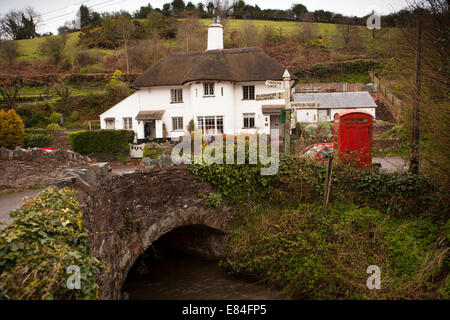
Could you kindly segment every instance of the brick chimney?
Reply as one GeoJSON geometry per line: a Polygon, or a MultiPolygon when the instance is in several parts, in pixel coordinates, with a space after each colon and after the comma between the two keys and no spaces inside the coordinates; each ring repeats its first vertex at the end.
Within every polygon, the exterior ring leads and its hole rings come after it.
{"type": "Polygon", "coordinates": [[[212,23],[208,28],[208,37],[207,50],[222,50],[223,48],[223,27],[220,23],[220,17],[213,17],[213,19],[212,23]]]}

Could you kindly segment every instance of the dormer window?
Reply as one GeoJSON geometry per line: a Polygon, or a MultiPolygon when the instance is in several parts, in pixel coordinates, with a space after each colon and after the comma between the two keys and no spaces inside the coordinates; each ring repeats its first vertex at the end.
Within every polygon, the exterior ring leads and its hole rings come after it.
{"type": "Polygon", "coordinates": [[[212,82],[205,82],[204,84],[203,82],[204,92],[204,96],[214,96],[214,83],[212,82]]]}
{"type": "Polygon", "coordinates": [[[171,89],[171,103],[182,103],[183,101],[183,93],[182,89],[171,89]]]}

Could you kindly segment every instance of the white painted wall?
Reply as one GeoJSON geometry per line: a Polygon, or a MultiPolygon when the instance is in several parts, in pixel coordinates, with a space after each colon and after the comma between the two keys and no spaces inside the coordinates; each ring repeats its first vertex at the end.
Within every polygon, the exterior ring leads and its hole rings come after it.
{"type": "Polygon", "coordinates": [[[139,111],[165,110],[162,120],[156,120],[156,138],[163,138],[162,124],[165,123],[168,133],[168,138],[177,138],[183,135],[190,120],[194,119],[195,127],[197,127],[197,116],[224,116],[224,134],[235,135],[241,133],[270,133],[270,118],[266,127],[266,118],[262,113],[261,105],[275,105],[284,104],[284,99],[262,101],[254,100],[243,100],[243,85],[255,85],[255,95],[269,93],[280,92],[280,89],[266,87],[264,82],[233,83],[225,81],[215,82],[214,97],[204,97],[203,82],[195,82],[180,86],[143,88],[130,96],[100,115],[101,130],[106,128],[105,118],[114,117],[116,129],[123,128],[123,117],[133,117],[133,129],[136,133],[138,139],[144,139],[144,122],[135,119],[139,111]],[[255,129],[243,129],[243,113],[255,113],[255,129]],[[171,103],[171,89],[183,88],[183,103],[171,103]],[[172,117],[183,117],[184,131],[173,131],[172,124],[172,117]]]}
{"type": "Polygon", "coordinates": [[[296,114],[296,120],[297,122],[301,122],[312,123],[317,122],[318,113],[317,109],[297,109],[296,114]]]}

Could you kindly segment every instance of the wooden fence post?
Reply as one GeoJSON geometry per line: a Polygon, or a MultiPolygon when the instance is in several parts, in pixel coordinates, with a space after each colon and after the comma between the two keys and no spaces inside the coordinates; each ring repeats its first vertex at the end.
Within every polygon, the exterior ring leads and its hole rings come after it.
{"type": "Polygon", "coordinates": [[[325,183],[324,188],[324,198],[323,209],[323,213],[324,215],[327,209],[329,198],[329,196],[331,185],[332,163],[333,161],[333,156],[332,152],[329,156],[328,164],[327,167],[325,183]]]}

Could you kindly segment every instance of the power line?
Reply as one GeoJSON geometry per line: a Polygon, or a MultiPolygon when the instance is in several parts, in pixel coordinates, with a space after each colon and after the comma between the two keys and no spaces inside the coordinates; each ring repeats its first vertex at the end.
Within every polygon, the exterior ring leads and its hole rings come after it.
{"type": "MultiPolygon", "coordinates": [[[[61,8],[46,12],[40,15],[42,16],[52,13],[57,12],[63,10],[67,8],[67,6],[62,8],[61,8]]],[[[81,5],[87,2],[92,1],[94,0],[85,0],[83,1],[82,1],[78,3],[71,5],[72,6],[76,6],[81,5]]]]}
{"type": "MultiPolygon", "coordinates": [[[[44,22],[40,24],[43,25],[45,25],[49,23],[50,22],[55,22],[61,20],[60,18],[71,15],[78,12],[78,10],[77,10],[75,11],[74,11],[60,15],[49,18],[43,21],[44,22]]],[[[94,7],[100,6],[104,4],[107,4],[116,0],[108,0],[91,6],[91,8],[94,7]]],[[[124,2],[125,1],[121,0],[115,3],[114,4],[116,4],[120,2],[124,2]]],[[[110,5],[104,6],[106,7],[113,4],[109,4],[110,5]]],[[[129,0],[124,0],[127,1],[129,0]]],[[[66,19],[68,18],[63,18],[66,19]]]]}

